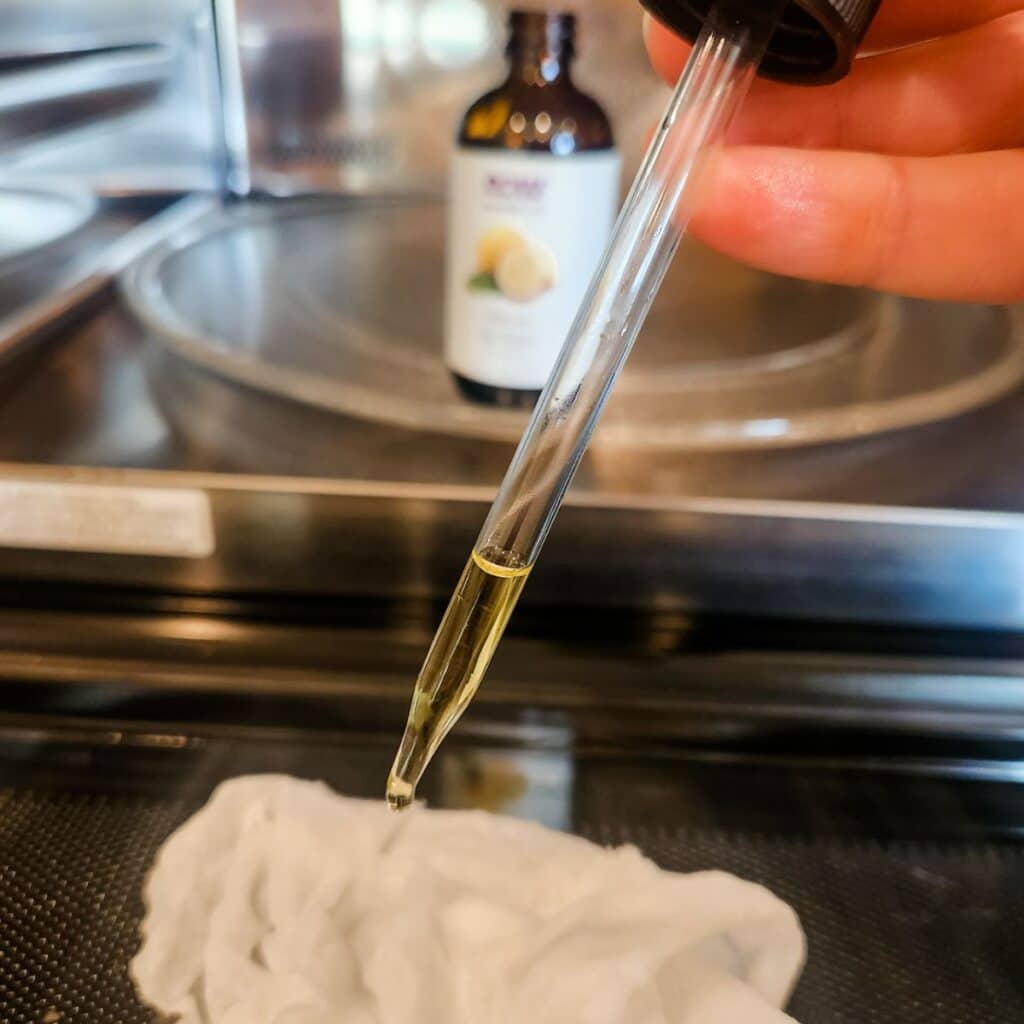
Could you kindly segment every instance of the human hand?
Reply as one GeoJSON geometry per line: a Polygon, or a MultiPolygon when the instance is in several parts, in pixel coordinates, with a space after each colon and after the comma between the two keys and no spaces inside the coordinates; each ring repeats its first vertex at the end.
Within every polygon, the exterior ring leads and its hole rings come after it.
{"type": "MultiPolygon", "coordinates": [[[[830,87],[788,86],[764,80],[755,83],[724,148],[709,171],[709,182],[689,229],[709,245],[739,260],[778,273],[939,299],[997,302],[1024,300],[1024,0],[884,0],[860,57],[846,79],[830,87]]],[[[664,79],[674,83],[688,54],[689,46],[648,16],[644,32],[652,63],[664,79]]]]}

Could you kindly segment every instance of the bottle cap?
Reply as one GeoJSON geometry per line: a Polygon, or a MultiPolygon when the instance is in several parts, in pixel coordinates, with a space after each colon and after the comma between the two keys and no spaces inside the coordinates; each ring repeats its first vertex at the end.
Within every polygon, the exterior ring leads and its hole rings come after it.
{"type": "MultiPolygon", "coordinates": [[[[850,69],[857,50],[882,0],[789,0],[760,67],[760,73],[767,77],[798,84],[829,84],[842,78],[850,69]]],[[[715,0],[640,0],[653,16],[677,33],[692,40],[696,39],[715,0]]],[[[755,16],[764,13],[761,0],[733,0],[737,10],[748,5],[755,16]]]]}
{"type": "Polygon", "coordinates": [[[569,13],[532,9],[514,9],[509,14],[508,20],[511,42],[546,48],[556,53],[572,46],[574,38],[576,21],[575,16],[569,13]]]}

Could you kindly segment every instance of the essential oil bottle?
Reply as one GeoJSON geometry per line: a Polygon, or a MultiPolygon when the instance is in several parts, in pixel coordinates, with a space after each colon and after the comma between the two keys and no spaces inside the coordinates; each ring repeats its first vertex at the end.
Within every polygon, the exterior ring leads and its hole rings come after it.
{"type": "Polygon", "coordinates": [[[511,12],[507,80],[471,104],[460,126],[451,170],[446,278],[445,360],[461,391],[468,398],[495,406],[532,407],[555,361],[611,231],[619,196],[620,159],[614,145],[610,122],[599,104],[576,87],[569,71],[574,54],[575,20],[571,15],[518,10],[511,12]]]}

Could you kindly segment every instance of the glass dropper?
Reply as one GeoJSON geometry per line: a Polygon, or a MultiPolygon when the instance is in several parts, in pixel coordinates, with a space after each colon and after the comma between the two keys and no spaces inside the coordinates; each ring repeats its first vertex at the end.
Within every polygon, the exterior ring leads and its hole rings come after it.
{"type": "Polygon", "coordinates": [[[415,685],[408,721],[387,784],[388,803],[397,810],[409,806],[428,761],[475,694],[577,468],[606,401],[636,339],[696,205],[702,174],[748,90],[782,11],[784,0],[765,0],[759,5],[720,0],[695,44],[618,219],[606,251],[504,479],[432,643],[415,685]]]}

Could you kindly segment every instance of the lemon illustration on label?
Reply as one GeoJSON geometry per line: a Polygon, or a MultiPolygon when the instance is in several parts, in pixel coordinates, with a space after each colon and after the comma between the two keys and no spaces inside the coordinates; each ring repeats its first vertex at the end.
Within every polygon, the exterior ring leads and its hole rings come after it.
{"type": "Polygon", "coordinates": [[[468,281],[468,287],[473,290],[498,292],[510,300],[522,303],[529,302],[553,288],[557,280],[557,262],[555,256],[547,246],[510,225],[498,224],[486,229],[477,243],[475,272],[468,281]]]}
{"type": "Polygon", "coordinates": [[[540,242],[531,242],[523,246],[506,251],[499,260],[495,270],[495,278],[498,288],[506,297],[519,302],[528,302],[552,288],[557,279],[557,265],[553,253],[540,242]]]}
{"type": "Polygon", "coordinates": [[[527,241],[521,232],[511,225],[503,224],[496,224],[487,229],[478,240],[476,255],[476,272],[494,274],[499,261],[508,251],[526,245],[527,241]]]}

